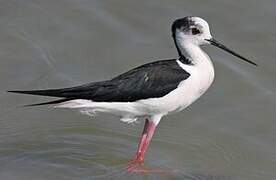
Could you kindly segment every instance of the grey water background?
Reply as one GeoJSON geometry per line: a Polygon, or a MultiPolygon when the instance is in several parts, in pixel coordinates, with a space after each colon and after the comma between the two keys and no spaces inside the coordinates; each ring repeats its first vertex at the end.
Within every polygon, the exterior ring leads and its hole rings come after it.
{"type": "Polygon", "coordinates": [[[184,179],[223,180],[227,179],[242,180],[276,180],[276,122],[275,118],[276,102],[276,64],[275,55],[276,33],[276,1],[272,0],[239,0],[228,1],[208,0],[204,1],[192,0],[150,1],[118,0],[47,0],[0,0],[0,176],[1,180],[18,180],[79,179],[83,180],[94,179],[184,179]],[[128,174],[124,169],[127,162],[135,153],[139,137],[143,127],[143,122],[136,125],[125,125],[114,116],[104,115],[91,118],[70,110],[52,108],[47,106],[22,108],[21,105],[51,100],[50,98],[10,94],[6,90],[38,89],[67,87],[110,78],[136,66],[159,59],[176,58],[177,53],[170,35],[170,26],[173,20],[188,15],[201,16],[209,22],[213,36],[220,40],[230,47],[259,64],[257,68],[239,61],[234,57],[213,47],[203,47],[213,60],[216,72],[215,82],[206,94],[191,106],[182,112],[163,118],[155,135],[146,158],[146,167],[163,169],[170,172],[163,174],[128,174]]]}

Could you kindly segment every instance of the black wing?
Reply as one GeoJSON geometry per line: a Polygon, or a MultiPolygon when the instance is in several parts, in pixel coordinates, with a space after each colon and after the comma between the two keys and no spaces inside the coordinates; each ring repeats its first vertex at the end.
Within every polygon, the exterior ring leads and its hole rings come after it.
{"type": "MultiPolygon", "coordinates": [[[[116,77],[110,80],[106,81],[96,82],[75,87],[70,88],[58,89],[43,90],[25,91],[10,91],[8,92],[19,93],[37,95],[59,97],[65,98],[57,102],[60,102],[75,99],[85,99],[92,100],[96,102],[131,102],[143,99],[161,97],[176,89],[180,82],[188,78],[190,74],[181,68],[178,64],[174,58],[170,60],[165,60],[157,61],[140,66],[116,77]]],[[[40,103],[43,104],[48,104],[52,102],[47,103],[40,103]]]]}

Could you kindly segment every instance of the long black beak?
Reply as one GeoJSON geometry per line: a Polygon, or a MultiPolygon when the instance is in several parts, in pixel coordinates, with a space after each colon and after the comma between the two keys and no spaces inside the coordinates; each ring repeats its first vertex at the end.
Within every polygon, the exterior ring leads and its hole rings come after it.
{"type": "Polygon", "coordinates": [[[258,66],[257,64],[251,61],[235,52],[231,50],[225,46],[224,45],[213,38],[209,39],[204,39],[209,42],[210,42],[210,44],[215,46],[230,53],[231,54],[247,62],[256,66],[258,66]]]}

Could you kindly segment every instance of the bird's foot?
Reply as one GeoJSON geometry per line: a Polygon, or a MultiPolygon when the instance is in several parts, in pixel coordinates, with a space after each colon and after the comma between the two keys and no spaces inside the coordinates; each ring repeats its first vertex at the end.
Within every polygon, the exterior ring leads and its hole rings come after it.
{"type": "Polygon", "coordinates": [[[130,160],[127,165],[126,170],[131,173],[134,173],[143,168],[144,161],[143,160],[138,158],[133,158],[135,159],[130,160]]]}
{"type": "Polygon", "coordinates": [[[139,159],[134,159],[132,160],[128,163],[128,164],[126,168],[127,172],[132,173],[165,173],[167,172],[159,169],[149,169],[145,167],[144,166],[144,161],[139,159]]]}

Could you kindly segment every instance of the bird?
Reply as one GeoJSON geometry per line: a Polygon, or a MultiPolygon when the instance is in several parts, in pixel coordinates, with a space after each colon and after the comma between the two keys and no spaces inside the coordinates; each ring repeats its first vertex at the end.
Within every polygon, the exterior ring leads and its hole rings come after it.
{"type": "Polygon", "coordinates": [[[145,155],[155,131],[162,117],[181,111],[190,105],[202,95],[203,95],[213,82],[215,74],[213,64],[210,58],[201,48],[202,45],[213,45],[229,53],[250,64],[257,66],[256,63],[242,56],[224,45],[213,37],[210,32],[209,24],[204,19],[194,16],[187,16],[176,20],[172,23],[171,30],[172,38],[178,54],[178,58],[159,60],[142,65],[128,71],[108,80],[89,83],[83,85],[66,88],[38,90],[16,90],[7,92],[55,97],[60,99],[52,101],[29,105],[29,106],[48,105],[52,105],[57,108],[68,108],[77,109],[83,113],[93,115],[99,112],[111,114],[120,117],[120,120],[127,123],[133,123],[140,119],[145,121],[144,128],[141,135],[137,150],[133,159],[131,159],[127,166],[127,171],[132,172],[148,172],[144,165],[145,155]]]}

